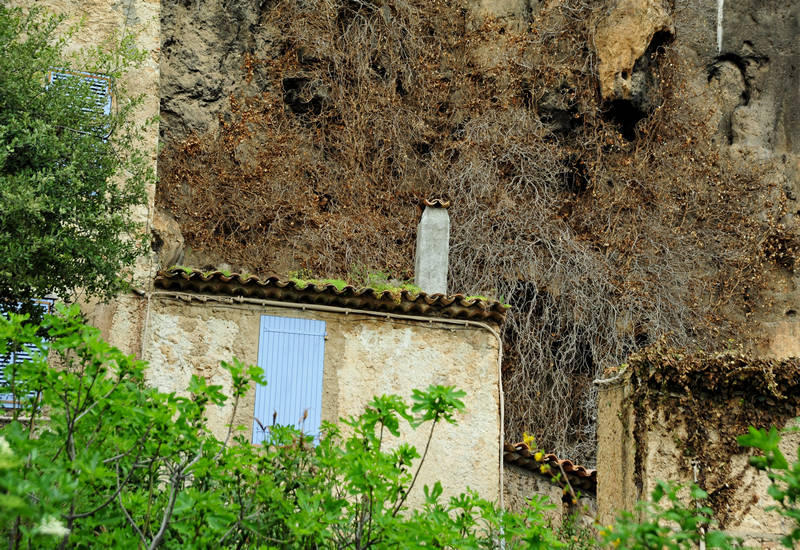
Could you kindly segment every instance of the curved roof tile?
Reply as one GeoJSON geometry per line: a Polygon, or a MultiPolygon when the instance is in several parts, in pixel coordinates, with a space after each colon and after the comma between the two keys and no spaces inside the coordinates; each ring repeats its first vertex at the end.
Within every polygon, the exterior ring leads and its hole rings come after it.
{"type": "Polygon", "coordinates": [[[497,301],[478,299],[468,299],[462,294],[451,295],[416,293],[405,290],[395,291],[388,290],[380,291],[370,288],[357,288],[349,285],[339,290],[332,284],[309,284],[305,286],[295,281],[287,281],[274,277],[259,279],[254,276],[243,277],[238,274],[227,275],[219,271],[204,273],[197,271],[187,272],[182,269],[160,270],[154,282],[157,288],[176,291],[224,295],[360,309],[390,313],[503,323],[508,308],[497,301]]]}
{"type": "MultiPolygon", "coordinates": [[[[504,443],[503,459],[505,463],[513,464],[525,469],[541,473],[540,466],[545,465],[549,466],[547,474],[552,478],[556,478],[563,469],[573,488],[596,493],[597,469],[588,469],[583,466],[575,465],[572,461],[565,459],[559,459],[555,454],[549,453],[543,455],[538,462],[534,457],[535,451],[531,450],[527,444],[523,443],[512,444],[504,443]]],[[[556,481],[561,485],[564,483],[556,481]]]]}

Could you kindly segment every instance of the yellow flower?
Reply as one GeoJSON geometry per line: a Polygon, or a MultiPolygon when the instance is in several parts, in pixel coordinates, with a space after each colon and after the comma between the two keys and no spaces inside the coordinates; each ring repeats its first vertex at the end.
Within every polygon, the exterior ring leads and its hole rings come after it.
{"type": "Polygon", "coordinates": [[[543,454],[541,451],[537,451],[533,456],[536,462],[541,462],[543,458],[543,454]]]}
{"type": "Polygon", "coordinates": [[[523,436],[523,443],[529,447],[530,449],[535,448],[536,444],[535,443],[535,437],[531,435],[524,431],[523,436]]]}
{"type": "Polygon", "coordinates": [[[549,472],[550,469],[549,465],[545,464],[541,465],[543,466],[540,466],[540,472],[544,474],[545,473],[549,472]]]}

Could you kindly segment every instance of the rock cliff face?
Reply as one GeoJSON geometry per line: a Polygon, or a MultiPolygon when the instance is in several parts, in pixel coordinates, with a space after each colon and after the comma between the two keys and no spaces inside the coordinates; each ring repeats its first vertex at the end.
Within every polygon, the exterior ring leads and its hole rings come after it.
{"type": "Polygon", "coordinates": [[[216,0],[201,2],[167,0],[162,3],[161,121],[162,137],[169,141],[182,139],[192,132],[202,134],[216,130],[218,117],[230,109],[229,99],[231,95],[260,93],[259,80],[247,82],[245,64],[247,54],[261,57],[278,55],[281,42],[274,30],[260,24],[263,15],[271,3],[265,0],[238,0],[232,1],[216,0]]]}
{"type": "MultiPolygon", "coordinates": [[[[720,139],[731,146],[753,148],[759,156],[779,155],[791,187],[797,183],[797,156],[800,151],[800,44],[800,5],[792,1],[765,3],[753,0],[713,4],[698,0],[671,3],[665,0],[609,0],[597,19],[594,36],[598,86],[605,100],[631,100],[640,105],[645,102],[648,58],[656,44],[671,41],[690,62],[698,90],[704,86],[714,93],[707,107],[718,111],[720,139]]],[[[248,0],[196,2],[167,0],[162,6],[161,129],[166,140],[179,140],[194,132],[200,134],[216,131],[219,116],[225,116],[231,95],[262,93],[269,85],[268,78],[248,77],[247,57],[278,58],[284,45],[279,29],[262,21],[273,3],[265,0],[248,0]]],[[[534,0],[470,0],[467,7],[476,14],[490,16],[525,26],[541,2],[534,0]]]]}
{"type": "Polygon", "coordinates": [[[732,337],[767,353],[800,354],[796,320],[800,297],[795,266],[800,247],[800,2],[748,0],[469,0],[447,2],[235,0],[162,1],[160,205],[175,216],[186,240],[185,262],[203,268],[221,263],[263,274],[306,268],[320,275],[345,275],[354,268],[380,270],[401,278],[411,272],[418,199],[440,196],[453,201],[450,289],[502,295],[515,309],[505,327],[508,434],[532,431],[546,447],[591,462],[594,437],[593,378],[633,350],[663,336],[678,345],[716,346],[732,337]]]}

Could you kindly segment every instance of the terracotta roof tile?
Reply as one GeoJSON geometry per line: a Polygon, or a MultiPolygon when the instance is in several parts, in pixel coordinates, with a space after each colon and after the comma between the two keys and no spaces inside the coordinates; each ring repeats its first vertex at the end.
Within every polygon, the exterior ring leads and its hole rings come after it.
{"type": "Polygon", "coordinates": [[[424,206],[435,207],[447,209],[451,205],[450,201],[447,201],[443,199],[437,198],[432,199],[424,199],[422,202],[424,206]]]}
{"type": "Polygon", "coordinates": [[[285,281],[275,277],[260,279],[254,276],[243,277],[238,274],[227,275],[218,271],[207,273],[195,271],[188,273],[182,269],[159,271],[154,283],[157,288],[176,291],[213,294],[332,306],[428,317],[439,317],[500,323],[504,321],[507,307],[496,301],[477,299],[467,299],[463,294],[450,295],[418,293],[407,291],[377,291],[371,288],[358,288],[346,286],[340,290],[331,284],[309,284],[305,286],[293,281],[285,281]]]}
{"type": "MultiPolygon", "coordinates": [[[[552,453],[544,454],[539,462],[535,460],[533,451],[524,443],[511,444],[505,442],[503,455],[504,463],[512,464],[525,469],[541,473],[540,467],[545,464],[549,466],[547,474],[553,479],[560,474],[562,468],[574,490],[596,493],[597,475],[597,469],[588,469],[579,465],[575,465],[572,461],[565,459],[560,459],[552,453]]],[[[564,483],[559,481],[560,486],[564,483]]]]}

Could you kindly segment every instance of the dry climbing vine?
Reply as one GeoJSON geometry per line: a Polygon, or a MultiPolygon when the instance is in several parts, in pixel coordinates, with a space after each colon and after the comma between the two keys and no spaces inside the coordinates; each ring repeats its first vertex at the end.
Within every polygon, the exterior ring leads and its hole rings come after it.
{"type": "Polygon", "coordinates": [[[765,183],[758,168],[731,167],[713,140],[712,114],[688,91],[682,57],[663,35],[646,53],[651,107],[640,113],[600,102],[591,34],[600,9],[595,3],[572,0],[546,2],[528,14],[529,22],[475,17],[464,2],[384,0],[278,0],[260,23],[285,39],[279,56],[260,59],[256,51],[245,60],[250,77],[260,79],[261,95],[234,97],[217,133],[167,144],[160,157],[159,202],[177,215],[188,244],[244,270],[264,275],[302,268],[322,277],[344,276],[354,268],[378,269],[398,278],[411,278],[418,198],[441,197],[451,201],[450,289],[469,294],[494,294],[513,306],[504,328],[507,437],[513,440],[530,431],[545,448],[588,463],[594,461],[595,376],[650,341],[662,337],[675,344],[726,338],[746,322],[772,247],[781,254],[792,247],[777,223],[782,209],[779,195],[765,183]]]}

